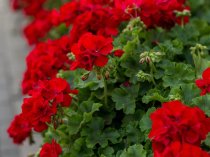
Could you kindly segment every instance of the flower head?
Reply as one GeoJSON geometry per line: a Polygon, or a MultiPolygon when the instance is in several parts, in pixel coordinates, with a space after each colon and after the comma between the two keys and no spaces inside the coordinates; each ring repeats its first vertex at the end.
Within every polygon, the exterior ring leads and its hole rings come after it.
{"type": "Polygon", "coordinates": [[[153,142],[153,150],[159,153],[161,153],[165,148],[167,146],[172,143],[172,142],[177,141],[188,143],[194,145],[200,145],[202,140],[203,140],[207,137],[206,136],[210,130],[210,119],[205,116],[204,112],[197,107],[189,107],[183,104],[179,101],[172,101],[163,104],[162,108],[157,109],[156,111],[151,114],[152,125],[152,129],[149,135],[153,142]]]}
{"type": "Polygon", "coordinates": [[[85,33],[80,39],[76,45],[75,43],[72,47],[72,52],[75,56],[75,61],[72,63],[71,68],[73,70],[77,68],[83,68],[90,71],[93,67],[94,66],[102,67],[106,65],[108,61],[107,55],[111,53],[111,51],[113,48],[112,41],[114,40],[111,38],[107,38],[100,35],[94,35],[90,33],[85,33]]]}
{"type": "Polygon", "coordinates": [[[42,147],[41,151],[40,152],[40,157],[57,157],[62,153],[62,149],[60,145],[56,143],[57,142],[53,139],[51,143],[45,143],[42,147]]]}
{"type": "Polygon", "coordinates": [[[197,79],[196,82],[197,87],[201,89],[202,90],[200,94],[201,95],[205,95],[206,93],[210,93],[210,68],[208,68],[205,70],[204,71],[202,75],[202,78],[201,79],[197,79]]]}

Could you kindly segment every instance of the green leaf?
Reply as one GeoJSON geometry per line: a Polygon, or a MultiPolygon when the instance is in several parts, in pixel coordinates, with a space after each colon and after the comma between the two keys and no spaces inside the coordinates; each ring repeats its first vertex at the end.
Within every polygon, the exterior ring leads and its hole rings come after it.
{"type": "Polygon", "coordinates": [[[158,46],[158,50],[162,52],[165,52],[169,58],[173,58],[175,55],[179,55],[182,54],[183,46],[183,44],[180,40],[176,39],[174,40],[170,41],[172,40],[163,41],[165,42],[159,44],[158,46]]]}
{"type": "Polygon", "coordinates": [[[98,150],[100,151],[100,154],[103,154],[99,157],[113,157],[114,153],[114,149],[111,147],[107,147],[103,149],[98,150]]]}
{"type": "Polygon", "coordinates": [[[88,148],[92,148],[97,144],[101,145],[102,148],[106,147],[108,144],[108,142],[106,138],[102,133],[102,130],[104,126],[104,121],[103,119],[99,117],[94,117],[96,118],[93,118],[91,122],[86,126],[88,127],[84,127],[82,130],[81,134],[82,136],[86,136],[87,137],[86,139],[86,143],[88,148]]]}
{"type": "Polygon", "coordinates": [[[162,92],[156,89],[152,89],[148,91],[147,94],[143,96],[142,101],[143,103],[148,104],[150,102],[154,101],[158,101],[162,103],[162,102],[166,102],[167,100],[167,99],[163,97],[160,93],[162,92]]]}
{"type": "Polygon", "coordinates": [[[146,113],[142,118],[139,123],[140,129],[143,131],[147,131],[147,133],[149,129],[150,131],[152,123],[150,118],[150,114],[156,110],[156,109],[157,108],[153,107],[149,109],[148,110],[146,113]]]}
{"type": "Polygon", "coordinates": [[[113,128],[107,128],[103,133],[104,137],[108,140],[113,144],[115,144],[119,142],[119,139],[120,135],[118,131],[113,128]]]}
{"type": "Polygon", "coordinates": [[[198,97],[193,99],[192,102],[193,106],[197,106],[204,111],[206,115],[210,116],[210,96],[208,93],[207,95],[198,97]]]}
{"type": "Polygon", "coordinates": [[[172,87],[179,86],[186,83],[193,81],[195,78],[195,72],[193,68],[189,65],[188,64],[180,63],[170,62],[169,64],[164,66],[165,71],[165,75],[163,77],[163,86],[166,87],[172,87]]]}
{"type": "Polygon", "coordinates": [[[129,148],[124,150],[120,156],[121,157],[146,157],[146,153],[147,154],[145,150],[144,150],[142,145],[138,144],[136,144],[129,147],[129,148]]]}
{"type": "Polygon", "coordinates": [[[79,105],[79,109],[80,113],[79,112],[72,114],[73,115],[67,114],[69,115],[68,120],[68,126],[69,134],[72,135],[76,134],[80,130],[83,125],[91,121],[92,119],[93,113],[96,113],[94,112],[99,111],[99,108],[103,105],[98,103],[94,103],[91,101],[87,101],[83,102],[83,103],[79,105]]]}
{"type": "Polygon", "coordinates": [[[82,119],[83,121],[83,116],[77,113],[78,114],[73,115],[69,118],[68,125],[68,131],[70,135],[72,135],[78,133],[79,129],[80,129],[81,125],[80,126],[82,119]]]}
{"type": "Polygon", "coordinates": [[[203,142],[208,146],[210,147],[210,134],[209,132],[206,138],[203,142]]]}
{"type": "Polygon", "coordinates": [[[191,84],[187,84],[181,85],[181,92],[182,98],[185,104],[190,104],[192,103],[192,99],[198,96],[199,96],[200,91],[195,84],[196,83],[189,83],[191,84]]]}
{"type": "Polygon", "coordinates": [[[138,121],[132,121],[127,124],[123,124],[126,125],[125,128],[124,132],[123,136],[124,134],[124,139],[126,140],[126,144],[129,145],[139,143],[143,141],[144,139],[144,135],[139,128],[138,121]]]}
{"type": "Polygon", "coordinates": [[[117,88],[113,91],[112,96],[112,100],[116,103],[115,106],[117,110],[119,110],[123,109],[124,113],[127,114],[133,114],[135,112],[136,104],[136,98],[138,94],[139,89],[139,85],[134,85],[136,86],[132,86],[127,88],[117,88]]]}
{"type": "Polygon", "coordinates": [[[85,140],[84,138],[79,138],[75,140],[71,148],[70,147],[70,152],[69,156],[65,156],[68,157],[92,157],[94,154],[93,150],[89,148],[86,147],[85,140]]]}

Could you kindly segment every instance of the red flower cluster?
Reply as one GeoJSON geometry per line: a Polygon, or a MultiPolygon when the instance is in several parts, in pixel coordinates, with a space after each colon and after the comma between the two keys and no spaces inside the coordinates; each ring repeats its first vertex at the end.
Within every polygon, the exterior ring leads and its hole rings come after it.
{"type": "Polygon", "coordinates": [[[65,36],[57,40],[51,41],[50,41],[38,44],[29,54],[26,59],[27,65],[27,69],[24,75],[24,78],[22,84],[22,89],[24,94],[28,93],[28,91],[32,89],[36,86],[38,81],[40,80],[44,80],[48,79],[55,78],[59,70],[62,69],[64,70],[69,69],[71,63],[72,62],[68,59],[67,54],[69,51],[69,46],[68,41],[69,43],[69,38],[65,36]]]}
{"type": "MultiPolygon", "coordinates": [[[[86,32],[90,32],[96,35],[97,34],[108,36],[117,35],[119,26],[122,22],[131,19],[129,18],[140,16],[142,20],[148,28],[153,28],[159,26],[167,29],[173,27],[176,23],[180,23],[182,17],[176,17],[175,11],[190,10],[185,4],[185,0],[112,0],[84,0],[76,1],[74,0],[63,4],[58,10],[54,9],[51,11],[46,11],[43,7],[45,0],[40,0],[32,2],[31,3],[27,0],[14,0],[14,4],[26,4],[25,6],[32,7],[33,9],[32,13],[28,13],[29,15],[33,15],[34,19],[32,23],[27,26],[24,31],[28,40],[30,44],[38,43],[40,39],[44,37],[53,26],[56,26],[64,22],[68,28],[72,23],[72,28],[70,34],[72,44],[78,41],[80,37],[86,32]],[[23,1],[27,1],[28,2],[20,3],[23,1]],[[43,12],[47,12],[44,16],[43,12]],[[40,28],[44,28],[41,31],[40,28]]],[[[188,17],[184,17],[184,23],[188,22],[188,17]]]]}
{"type": "Polygon", "coordinates": [[[203,72],[202,77],[202,79],[197,79],[196,82],[197,87],[201,89],[202,90],[200,94],[201,95],[205,95],[206,93],[210,93],[210,68],[208,68],[203,72]]]}
{"type": "Polygon", "coordinates": [[[124,51],[119,49],[114,51],[114,56],[119,57],[121,57],[124,53],[124,51]]]}
{"type": "MultiPolygon", "coordinates": [[[[158,26],[168,29],[174,26],[175,24],[180,22],[180,18],[176,17],[175,11],[178,11],[189,10],[189,7],[185,6],[185,1],[187,0],[122,0],[115,0],[115,5],[117,8],[121,8],[124,12],[128,12],[134,16],[140,16],[142,21],[143,21],[148,28],[152,28],[158,26]]],[[[186,16],[184,19],[184,23],[188,22],[188,18],[186,16]]]]}
{"type": "Polygon", "coordinates": [[[24,34],[27,39],[28,43],[31,45],[35,43],[39,43],[40,39],[41,39],[46,36],[46,35],[53,26],[52,24],[51,17],[52,16],[50,11],[42,10],[35,15],[33,21],[26,26],[23,31],[24,31],[24,34]]]}
{"type": "Polygon", "coordinates": [[[27,117],[26,117],[22,114],[15,116],[14,120],[11,122],[10,126],[7,131],[10,137],[13,138],[13,142],[17,144],[23,143],[21,142],[23,141],[30,135],[31,131],[31,126],[29,122],[27,121],[27,117]]]}
{"type": "Polygon", "coordinates": [[[52,119],[52,115],[53,117],[57,112],[57,108],[60,107],[66,107],[70,106],[72,99],[72,97],[68,94],[76,94],[79,92],[76,90],[71,90],[69,85],[68,82],[62,79],[58,78],[55,78],[50,80],[40,81],[35,89],[30,91],[30,96],[32,97],[26,98],[25,98],[23,103],[22,106],[22,112],[20,115],[16,116],[14,120],[11,124],[8,130],[9,135],[13,138],[15,143],[20,143],[28,136],[32,129],[33,128],[36,132],[41,132],[47,129],[48,127],[46,123],[51,123],[52,119]]]}
{"type": "Polygon", "coordinates": [[[51,143],[45,143],[42,147],[41,151],[40,152],[40,157],[57,157],[62,153],[62,149],[59,144],[58,145],[54,139],[53,139],[51,143]]]}
{"type": "Polygon", "coordinates": [[[77,68],[83,68],[87,70],[91,71],[94,65],[100,67],[101,67],[105,66],[108,61],[107,55],[110,54],[112,49],[113,49],[112,42],[112,38],[106,38],[102,36],[98,35],[98,36],[93,35],[90,33],[85,33],[80,39],[78,43],[73,45],[72,47],[72,51],[75,56],[75,61],[72,63],[71,68],[73,70],[77,68]]]}
{"type": "Polygon", "coordinates": [[[197,107],[193,107],[193,108],[187,106],[183,104],[179,101],[171,101],[173,102],[164,103],[162,107],[162,108],[156,110],[155,112],[151,114],[152,125],[152,129],[149,135],[149,136],[152,140],[153,144],[152,144],[155,157],[159,157],[160,154],[163,153],[164,149],[172,143],[176,141],[178,141],[182,143],[186,143],[198,146],[202,143],[200,142],[205,139],[207,134],[210,130],[210,119],[205,116],[204,112],[197,107]]]}
{"type": "Polygon", "coordinates": [[[34,0],[36,1],[28,0],[12,0],[11,3],[12,1],[12,5],[13,9],[17,10],[18,9],[23,9],[23,10],[26,15],[30,15],[33,16],[37,14],[41,9],[42,11],[43,6],[46,1],[47,0],[34,0]]]}
{"type": "Polygon", "coordinates": [[[199,147],[193,145],[187,144],[186,143],[182,144],[179,142],[174,142],[174,143],[167,147],[166,148],[164,152],[161,157],[210,157],[210,155],[206,152],[204,151],[199,147]]]}

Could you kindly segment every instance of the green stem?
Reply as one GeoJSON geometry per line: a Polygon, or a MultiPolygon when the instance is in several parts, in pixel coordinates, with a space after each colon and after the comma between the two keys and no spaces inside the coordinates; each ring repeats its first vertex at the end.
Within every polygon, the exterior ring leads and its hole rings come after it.
{"type": "Polygon", "coordinates": [[[200,52],[196,53],[199,55],[197,55],[194,53],[192,54],[195,67],[195,73],[197,78],[198,76],[201,65],[201,57],[200,52]]]}
{"type": "Polygon", "coordinates": [[[31,145],[35,143],[33,136],[33,133],[31,131],[29,138],[29,144],[31,145]]]}
{"type": "Polygon", "coordinates": [[[156,86],[156,83],[154,77],[154,72],[156,72],[156,69],[152,61],[149,63],[150,69],[150,76],[151,74],[153,84],[156,86]]]}
{"type": "Polygon", "coordinates": [[[184,28],[184,17],[182,15],[181,20],[181,28],[184,28]]]}
{"type": "Polygon", "coordinates": [[[106,107],[108,104],[108,94],[107,83],[106,79],[104,75],[101,76],[103,76],[104,88],[104,101],[106,107]]]}

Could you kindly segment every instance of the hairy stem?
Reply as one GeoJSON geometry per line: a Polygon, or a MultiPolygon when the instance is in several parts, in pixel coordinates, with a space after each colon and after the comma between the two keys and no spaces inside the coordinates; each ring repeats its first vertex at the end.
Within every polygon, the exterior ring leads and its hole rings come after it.
{"type": "Polygon", "coordinates": [[[108,94],[107,83],[106,79],[104,75],[101,76],[103,76],[104,88],[104,101],[106,107],[108,104],[108,94]]]}

